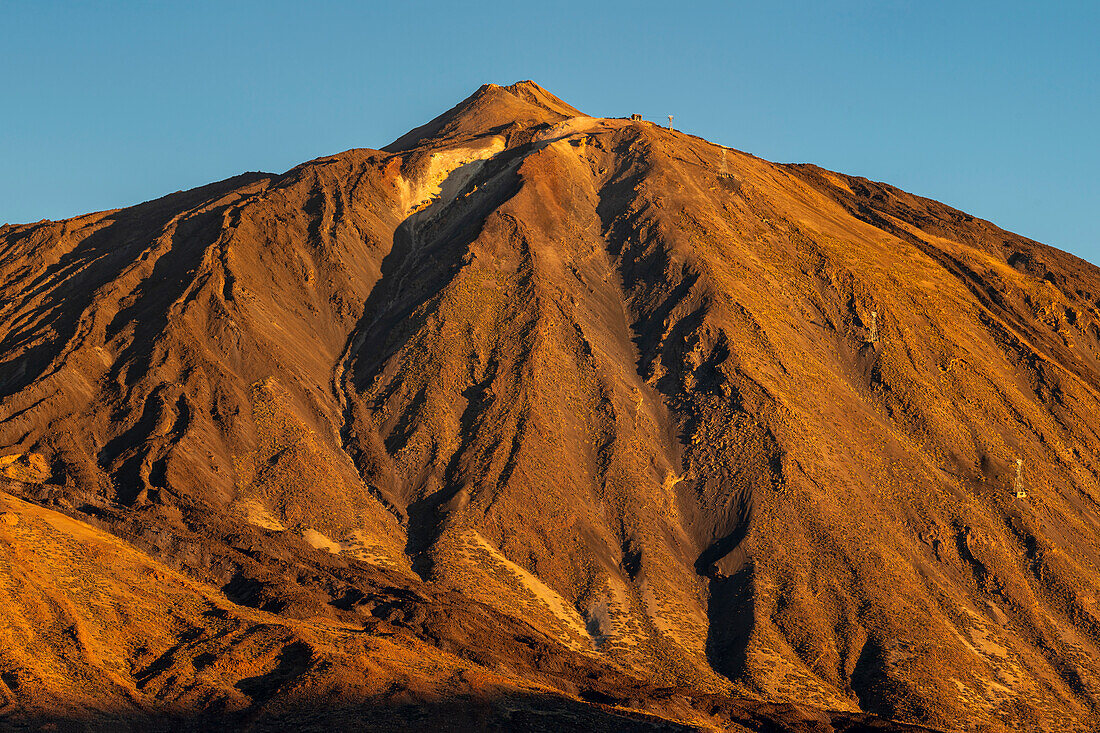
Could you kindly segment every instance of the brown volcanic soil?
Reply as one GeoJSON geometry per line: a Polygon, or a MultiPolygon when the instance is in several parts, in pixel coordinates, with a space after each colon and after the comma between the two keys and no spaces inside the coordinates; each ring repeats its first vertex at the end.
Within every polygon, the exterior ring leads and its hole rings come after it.
{"type": "Polygon", "coordinates": [[[414,728],[904,730],[864,712],[951,730],[1088,730],[1100,724],[1097,420],[1100,415],[1100,270],[928,199],[811,166],[781,166],[644,122],[586,117],[530,81],[504,88],[491,85],[381,151],[355,150],[304,164],[283,175],[249,174],[123,210],[0,229],[0,545],[0,718],[6,725],[93,720],[105,727],[198,726],[414,728]],[[1028,498],[1013,493],[1015,458],[1023,458],[1028,498]]]}

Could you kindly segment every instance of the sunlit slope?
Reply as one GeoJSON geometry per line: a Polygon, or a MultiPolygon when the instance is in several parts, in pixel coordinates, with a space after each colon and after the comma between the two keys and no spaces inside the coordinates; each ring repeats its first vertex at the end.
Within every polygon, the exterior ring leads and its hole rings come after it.
{"type": "Polygon", "coordinates": [[[276,694],[281,698],[272,713],[296,700],[308,702],[319,694],[338,702],[351,686],[352,701],[383,694],[396,679],[429,692],[441,685],[431,678],[442,668],[462,670],[462,663],[426,648],[413,653],[407,639],[394,642],[364,635],[361,627],[320,621],[297,622],[231,603],[224,595],[171,569],[111,535],[69,517],[0,493],[0,615],[6,620],[0,631],[1,715],[12,724],[45,713],[51,717],[101,723],[113,719],[138,727],[166,714],[187,718],[204,709],[229,714],[263,710],[276,694]]]}

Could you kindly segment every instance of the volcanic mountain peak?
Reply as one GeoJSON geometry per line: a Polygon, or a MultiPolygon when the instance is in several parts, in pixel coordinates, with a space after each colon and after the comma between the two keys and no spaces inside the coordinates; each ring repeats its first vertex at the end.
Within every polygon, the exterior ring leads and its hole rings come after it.
{"type": "Polygon", "coordinates": [[[557,122],[570,117],[583,116],[580,112],[534,82],[527,80],[503,87],[495,84],[486,84],[454,107],[427,123],[410,131],[383,149],[390,152],[398,152],[413,149],[431,140],[456,139],[490,133],[498,133],[517,125],[529,127],[534,125],[557,122]]]}
{"type": "Polygon", "coordinates": [[[808,166],[781,166],[648,123],[587,117],[529,81],[486,87],[382,151],[359,149],[312,161],[281,176],[252,175],[110,213],[0,229],[0,473],[12,498],[0,501],[8,565],[0,564],[0,607],[41,614],[39,640],[81,680],[109,674],[117,690],[101,701],[45,672],[26,636],[0,640],[0,715],[38,716],[75,688],[87,715],[103,715],[130,699],[134,708],[262,720],[335,699],[344,713],[473,696],[533,720],[540,705],[622,723],[611,704],[708,726],[810,728],[807,714],[734,702],[731,694],[788,700],[846,712],[816,716],[837,729],[868,711],[949,728],[1088,730],[1100,709],[1100,433],[1100,273],[1093,266],[937,203],[877,183],[808,166]],[[172,581],[171,628],[140,626],[140,644],[91,621],[104,603],[144,614],[141,574],[165,567],[201,585],[172,581]],[[51,585],[46,606],[34,601],[44,562],[59,579],[90,572],[66,536],[136,546],[128,571],[97,576],[94,603],[51,585]],[[94,633],[95,644],[74,643],[65,624],[94,633]],[[1010,490],[1019,458],[1029,496],[1010,490]]]}
{"type": "Polygon", "coordinates": [[[502,88],[513,95],[557,113],[567,116],[577,116],[582,114],[573,107],[531,80],[523,80],[502,88]]]}

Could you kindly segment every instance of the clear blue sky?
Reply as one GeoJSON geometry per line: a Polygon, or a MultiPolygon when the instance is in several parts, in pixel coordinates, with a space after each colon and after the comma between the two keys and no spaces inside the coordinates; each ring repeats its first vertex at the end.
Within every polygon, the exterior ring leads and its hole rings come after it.
{"type": "Polygon", "coordinates": [[[637,112],[659,121],[672,112],[679,128],[771,160],[805,162],[885,181],[956,206],[1018,232],[1100,263],[1100,6],[1099,2],[952,2],[872,0],[824,2],[416,2],[69,2],[0,0],[0,222],[24,222],[128,205],[253,169],[280,172],[308,159],[354,147],[379,147],[456,103],[485,82],[508,83],[529,77],[589,114],[614,117],[637,112]]]}

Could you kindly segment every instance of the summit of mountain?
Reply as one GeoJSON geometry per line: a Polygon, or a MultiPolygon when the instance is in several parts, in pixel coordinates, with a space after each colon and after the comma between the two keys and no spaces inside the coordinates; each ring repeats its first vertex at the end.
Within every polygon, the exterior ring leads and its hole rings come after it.
{"type": "Polygon", "coordinates": [[[583,116],[580,112],[529,79],[507,86],[486,84],[454,107],[425,124],[413,129],[384,148],[388,152],[407,151],[433,141],[454,140],[496,133],[509,129],[556,123],[569,118],[583,116]]]}

